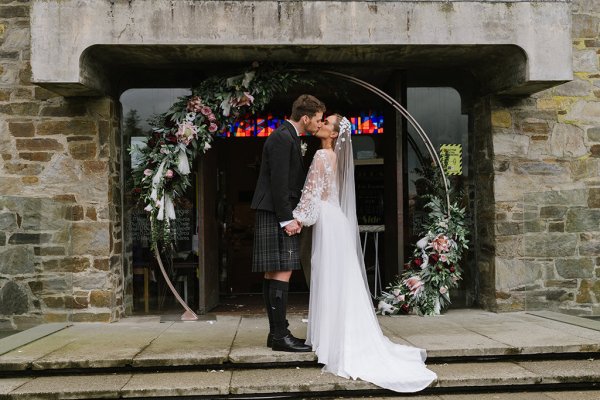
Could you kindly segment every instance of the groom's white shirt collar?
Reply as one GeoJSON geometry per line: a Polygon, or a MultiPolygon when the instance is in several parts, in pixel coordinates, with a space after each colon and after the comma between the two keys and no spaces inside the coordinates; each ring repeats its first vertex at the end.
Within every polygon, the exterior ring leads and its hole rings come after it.
{"type": "Polygon", "coordinates": [[[297,136],[300,136],[299,130],[298,129],[294,123],[290,120],[287,120],[294,128],[297,136]]]}

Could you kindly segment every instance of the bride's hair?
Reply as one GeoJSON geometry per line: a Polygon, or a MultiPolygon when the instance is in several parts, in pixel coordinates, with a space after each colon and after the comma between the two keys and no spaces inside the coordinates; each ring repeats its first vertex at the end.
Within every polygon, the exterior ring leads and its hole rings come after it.
{"type": "Polygon", "coordinates": [[[359,261],[360,269],[367,293],[370,293],[362,251],[362,245],[360,240],[358,224],[356,212],[356,196],[354,176],[354,162],[351,135],[352,126],[350,121],[346,118],[338,114],[334,114],[336,118],[332,128],[338,133],[338,137],[334,140],[334,151],[337,156],[336,160],[340,206],[348,221],[351,234],[355,239],[354,246],[349,242],[350,249],[354,248],[356,252],[356,256],[359,261]]]}
{"type": "MultiPolygon", "coordinates": [[[[333,130],[338,133],[338,137],[339,137],[340,131],[340,123],[343,117],[342,115],[336,113],[334,114],[333,114],[336,118],[335,122],[333,124],[333,130]]],[[[338,138],[337,137],[333,139],[332,144],[332,148],[335,149],[336,143],[338,138]]]]}

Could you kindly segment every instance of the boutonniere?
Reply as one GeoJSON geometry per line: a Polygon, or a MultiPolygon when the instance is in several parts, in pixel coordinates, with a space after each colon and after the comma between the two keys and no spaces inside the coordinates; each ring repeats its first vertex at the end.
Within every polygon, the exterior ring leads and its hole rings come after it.
{"type": "Polygon", "coordinates": [[[301,151],[301,155],[304,156],[307,150],[308,145],[307,144],[306,142],[302,141],[301,142],[300,147],[301,151]]]}

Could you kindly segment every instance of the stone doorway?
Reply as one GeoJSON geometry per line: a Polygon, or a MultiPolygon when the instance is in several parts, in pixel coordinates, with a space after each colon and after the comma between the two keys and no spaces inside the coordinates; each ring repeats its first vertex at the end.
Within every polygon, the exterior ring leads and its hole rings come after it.
{"type": "MultiPolygon", "coordinates": [[[[209,152],[198,161],[199,169],[196,187],[198,218],[198,230],[200,254],[198,276],[206,277],[197,284],[200,292],[211,298],[212,306],[216,303],[219,294],[260,292],[260,277],[250,272],[253,218],[249,209],[249,205],[258,171],[252,167],[260,157],[264,138],[218,138],[209,152]],[[221,228],[226,222],[234,228],[221,233],[221,228]],[[225,236],[222,240],[216,241],[212,238],[225,236]]],[[[298,88],[295,93],[286,94],[275,100],[268,111],[283,118],[287,114],[289,106],[295,97],[306,90],[315,93],[329,104],[331,110],[353,116],[361,124],[360,133],[367,126],[357,118],[364,118],[372,110],[380,110],[382,121],[385,111],[390,118],[390,111],[376,98],[359,93],[347,94],[351,98],[360,95],[363,104],[357,108],[348,101],[339,99],[328,89],[317,88],[298,88]]],[[[128,222],[136,219],[131,216],[140,213],[130,211],[131,203],[127,198],[130,189],[124,181],[125,206],[124,213],[126,222],[124,232],[126,264],[134,266],[124,280],[132,283],[138,268],[149,260],[142,260],[135,250],[141,246],[138,242],[139,224],[134,224],[134,230],[128,222]]],[[[133,111],[129,105],[125,111],[123,147],[129,147],[132,128],[129,120],[135,117],[129,114],[133,111]]],[[[380,134],[372,137],[365,136],[361,138],[376,144],[380,158],[385,152],[384,137],[380,134]]],[[[381,263],[388,266],[389,274],[384,278],[387,282],[398,270],[398,261],[393,259],[393,265],[381,263]]],[[[294,290],[306,292],[308,288],[301,274],[294,290]]],[[[310,144],[309,156],[317,150],[318,144],[313,138],[305,138],[310,144]]],[[[124,153],[123,167],[125,178],[132,160],[124,153]]],[[[153,103],[161,89],[154,89],[157,93],[146,96],[153,103]]],[[[204,311],[211,307],[202,305],[201,299],[198,310],[204,311]]],[[[391,135],[396,135],[392,123],[389,130],[391,135]]],[[[383,207],[379,222],[384,223],[383,207]]],[[[394,242],[405,242],[391,236],[394,242]]],[[[383,171],[384,165],[373,166],[383,171]]],[[[377,157],[373,148],[371,158],[377,157]]]]}
{"type": "MultiPolygon", "coordinates": [[[[204,160],[199,160],[199,179],[196,184],[197,227],[187,230],[199,232],[199,247],[205,249],[205,253],[196,251],[196,256],[175,260],[176,265],[197,263],[198,270],[197,276],[211,276],[208,280],[198,282],[191,273],[191,283],[177,285],[181,292],[185,288],[195,295],[189,295],[192,308],[198,304],[200,292],[210,294],[212,306],[217,303],[219,294],[260,293],[260,277],[250,273],[253,218],[249,208],[264,138],[237,137],[225,138],[218,138],[204,160]],[[211,168],[210,176],[202,178],[204,167],[211,168]],[[202,208],[210,211],[202,217],[202,208]],[[200,179],[209,179],[203,186],[200,179]]],[[[368,96],[359,89],[339,83],[337,90],[349,98],[343,99],[331,93],[332,87],[298,88],[298,93],[290,93],[275,100],[268,112],[283,116],[287,113],[285,104],[291,103],[297,94],[307,90],[325,100],[331,112],[340,112],[346,115],[366,115],[367,111],[378,110],[375,114],[386,121],[386,134],[355,136],[358,157],[357,174],[369,176],[365,182],[370,189],[359,190],[359,197],[368,196],[358,204],[366,204],[381,195],[381,211],[367,210],[368,215],[358,216],[361,224],[379,223],[389,227],[391,213],[383,210],[398,207],[406,217],[400,222],[402,229],[396,234],[384,232],[379,243],[377,257],[383,277],[380,281],[384,287],[398,273],[417,239],[414,226],[416,209],[409,204],[415,204],[415,168],[427,166],[423,156],[425,152],[413,135],[403,135],[396,130],[405,129],[401,123],[395,127],[396,117],[390,109],[375,96],[368,96]],[[387,137],[398,134],[402,137],[402,146],[407,146],[400,158],[400,170],[384,165],[390,154],[386,152],[387,137]],[[401,180],[401,197],[392,208],[390,194],[384,195],[383,186],[392,187],[389,174],[401,180]],[[381,177],[381,188],[372,194],[375,174],[381,177]],[[385,253],[398,242],[402,247],[400,251],[385,253]],[[362,103],[358,106],[352,104],[354,98],[360,98],[362,103]],[[365,158],[366,152],[373,154],[365,158]]],[[[436,146],[442,143],[462,144],[464,151],[464,178],[468,178],[469,165],[467,116],[463,115],[460,95],[454,88],[405,88],[406,102],[430,134],[436,146]]],[[[121,98],[125,107],[123,146],[130,147],[131,114],[134,104],[150,103],[153,113],[162,112],[180,95],[187,93],[186,89],[135,89],[125,93],[121,98]],[[137,93],[135,99],[125,100],[127,93],[137,93]]],[[[140,266],[145,267],[152,260],[143,260],[136,251],[139,247],[139,224],[135,224],[133,229],[125,223],[126,263],[133,266],[132,275],[125,279],[132,282],[135,303],[140,311],[140,280],[140,266]]],[[[468,279],[454,301],[457,306],[475,304],[477,286],[474,262],[464,265],[468,279]]],[[[373,294],[383,287],[375,282],[374,270],[376,262],[374,244],[371,236],[366,255],[373,294]]],[[[296,292],[308,290],[303,276],[299,274],[294,280],[296,292]]],[[[130,201],[125,200],[125,221],[133,221],[130,201]]],[[[399,76],[411,75],[409,71],[391,74],[388,82],[392,87],[399,76]]],[[[155,287],[162,278],[155,270],[150,292],[157,296],[155,287]]],[[[310,138],[305,138],[311,146],[307,160],[319,145],[310,138]]],[[[130,161],[126,154],[123,164],[126,177],[130,161]]],[[[198,310],[204,312],[211,308],[199,301],[198,310]]],[[[134,212],[140,220],[144,219],[144,212],[134,212]]],[[[471,183],[467,180],[461,189],[467,190],[471,183]]],[[[126,197],[131,188],[125,187],[123,191],[126,197]]],[[[144,118],[149,116],[150,112],[144,112],[144,118]]],[[[152,304],[159,304],[158,300],[153,299],[152,304]]],[[[145,296],[144,305],[149,304],[145,296]]]]}

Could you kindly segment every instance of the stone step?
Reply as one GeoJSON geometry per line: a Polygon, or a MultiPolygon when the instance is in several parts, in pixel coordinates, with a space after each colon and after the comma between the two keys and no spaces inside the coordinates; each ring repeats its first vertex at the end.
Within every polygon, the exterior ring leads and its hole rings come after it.
{"type": "MultiPolygon", "coordinates": [[[[226,370],[208,370],[148,373],[130,373],[6,378],[0,379],[0,398],[13,399],[41,399],[74,398],[184,397],[188,396],[212,398],[216,396],[231,397],[266,397],[284,394],[297,397],[344,397],[388,396],[394,393],[384,390],[364,381],[343,379],[328,373],[322,373],[319,367],[226,370]]],[[[444,396],[476,392],[481,393],[505,393],[518,391],[553,392],[558,389],[597,390],[600,384],[600,360],[582,360],[433,364],[428,366],[438,374],[438,380],[431,387],[420,393],[418,398],[436,399],[444,396]]],[[[531,397],[522,399],[549,399],[561,397],[531,397]]],[[[598,400],[600,397],[589,397],[598,400]]]]}
{"type": "MultiPolygon", "coordinates": [[[[317,365],[314,353],[296,353],[274,352],[266,346],[267,324],[266,317],[258,317],[218,315],[214,321],[182,323],[160,323],[156,321],[128,320],[113,324],[77,324],[25,344],[22,340],[16,349],[13,343],[0,357],[0,372],[15,373],[19,371],[57,371],[82,370],[86,372],[128,369],[134,372],[152,368],[167,370],[203,365],[207,368],[232,369],[254,364],[257,369],[274,364],[284,367],[307,364],[317,365]]],[[[541,359],[588,358],[600,358],[600,322],[577,319],[573,323],[590,323],[585,327],[559,321],[562,315],[535,316],[524,313],[501,315],[474,310],[464,310],[433,318],[411,316],[395,317],[378,317],[382,328],[391,341],[427,349],[429,362],[470,362],[476,360],[520,361],[541,359]]],[[[302,322],[303,315],[291,315],[290,328],[297,337],[304,337],[307,325],[302,322]]],[[[24,332],[9,339],[14,342],[24,332]]]]}
{"type": "MultiPolygon", "coordinates": [[[[499,392],[490,393],[454,394],[433,395],[429,394],[422,395],[418,394],[409,397],[412,399],[419,400],[600,400],[600,390],[567,390],[565,391],[524,392],[511,393],[499,392]]],[[[345,400],[351,400],[367,398],[373,400],[389,400],[391,397],[379,397],[365,396],[363,397],[344,397],[345,400]]]]}

